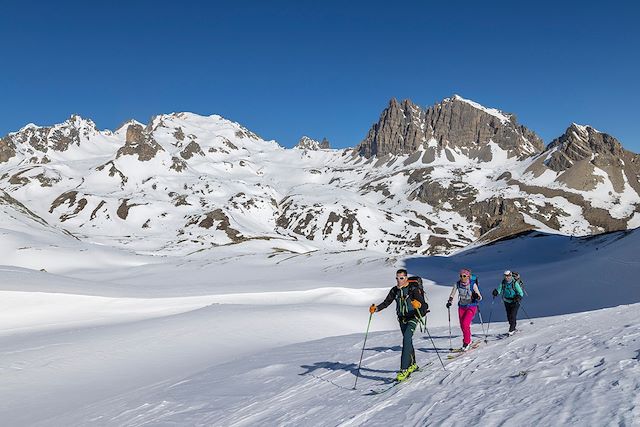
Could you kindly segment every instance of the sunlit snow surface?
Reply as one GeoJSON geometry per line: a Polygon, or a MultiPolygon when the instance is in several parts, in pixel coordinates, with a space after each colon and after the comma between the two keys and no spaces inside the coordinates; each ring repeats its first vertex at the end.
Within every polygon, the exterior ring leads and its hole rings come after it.
{"type": "MultiPolygon", "coordinates": [[[[640,340],[639,231],[580,239],[534,233],[487,246],[475,247],[448,257],[397,259],[366,251],[338,252],[316,251],[295,242],[277,248],[268,240],[206,250],[187,257],[149,257],[83,243],[52,233],[38,241],[26,228],[21,236],[4,230],[13,240],[0,243],[6,257],[12,253],[16,240],[29,250],[43,249],[38,260],[52,270],[0,265],[0,414],[4,425],[42,425],[46,426],[267,425],[634,425],[640,418],[640,340]],[[460,266],[471,267],[480,277],[484,326],[492,319],[486,345],[442,367],[426,333],[415,334],[418,363],[427,367],[411,381],[384,395],[369,395],[390,381],[399,367],[400,339],[393,307],[374,315],[357,389],[353,390],[370,304],[380,302],[393,284],[394,271],[403,265],[424,277],[430,305],[429,331],[443,359],[449,346],[446,298],[460,266]],[[528,292],[519,319],[520,332],[510,339],[496,340],[496,334],[506,332],[503,305],[490,296],[505,267],[522,272],[528,292]],[[47,240],[66,257],[45,248],[47,240]]],[[[461,340],[454,310],[452,344],[458,346],[461,340]]],[[[472,325],[476,341],[485,339],[481,324],[472,325]]]]}

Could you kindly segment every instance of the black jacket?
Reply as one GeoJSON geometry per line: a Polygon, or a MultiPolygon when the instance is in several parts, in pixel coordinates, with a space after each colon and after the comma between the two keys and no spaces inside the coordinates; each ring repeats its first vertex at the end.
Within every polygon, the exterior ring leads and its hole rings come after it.
{"type": "Polygon", "coordinates": [[[377,306],[377,311],[381,311],[390,305],[395,300],[398,319],[405,322],[417,317],[417,313],[411,304],[411,300],[416,300],[420,302],[421,306],[419,310],[421,316],[425,316],[428,310],[428,306],[418,286],[411,284],[401,289],[396,286],[392,287],[384,301],[377,306]]]}

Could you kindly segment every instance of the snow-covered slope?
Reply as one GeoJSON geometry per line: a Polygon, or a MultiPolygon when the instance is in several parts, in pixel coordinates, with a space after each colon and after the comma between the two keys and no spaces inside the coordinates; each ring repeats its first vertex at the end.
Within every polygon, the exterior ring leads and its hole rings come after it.
{"type": "MultiPolygon", "coordinates": [[[[7,266],[0,267],[0,419],[9,425],[330,425],[386,425],[400,419],[403,424],[464,425],[480,422],[490,425],[542,425],[558,420],[570,425],[632,424],[638,415],[634,391],[640,384],[637,355],[640,294],[634,278],[640,274],[640,264],[636,258],[638,231],[581,239],[544,235],[530,235],[468,250],[449,258],[410,259],[405,265],[423,275],[431,309],[428,329],[442,353],[449,347],[446,301],[450,283],[461,263],[479,272],[484,299],[481,308],[486,323],[491,309],[490,289],[504,266],[522,271],[529,295],[522,303],[534,324],[520,311],[520,333],[510,340],[493,341],[495,333],[505,332],[501,304],[494,304],[488,345],[445,365],[450,374],[442,370],[429,338],[419,332],[415,339],[419,362],[425,366],[425,373],[387,395],[368,396],[369,389],[382,386],[392,378],[399,364],[399,333],[392,308],[374,316],[357,391],[352,389],[368,317],[367,305],[382,301],[402,260],[366,251],[341,252],[313,251],[296,241],[275,249],[272,241],[256,240],[202,251],[186,257],[147,258],[119,251],[120,264],[104,265],[98,256],[57,274],[7,266]],[[616,266],[606,270],[608,282],[600,283],[595,270],[608,268],[599,260],[608,260],[616,266]],[[475,401],[473,409],[459,414],[459,398],[475,401]],[[572,279],[555,285],[547,279],[568,274],[572,279]],[[539,318],[550,311],[561,317],[539,318]],[[582,311],[602,307],[614,307],[591,312],[582,311]]],[[[477,340],[484,338],[481,325],[473,324],[477,340]]],[[[453,321],[454,342],[460,341],[457,323],[453,321]]]]}
{"type": "MultiPolygon", "coordinates": [[[[538,319],[534,324],[525,326],[520,334],[508,339],[496,340],[493,336],[477,350],[452,361],[447,360],[443,368],[428,337],[421,334],[414,339],[420,364],[431,363],[408,382],[380,395],[372,395],[371,390],[379,390],[389,383],[397,370],[399,357],[398,333],[375,333],[368,339],[357,389],[353,389],[362,342],[362,334],[331,338],[283,348],[205,370],[187,378],[155,384],[50,420],[51,424],[80,425],[85,424],[135,426],[149,425],[236,426],[272,425],[285,426],[427,426],[506,425],[510,426],[573,425],[636,425],[640,417],[640,401],[636,391],[640,384],[640,364],[638,347],[640,324],[637,304],[585,314],[538,319]]],[[[445,354],[448,343],[446,328],[431,328],[436,348],[445,354]]],[[[476,339],[484,339],[478,328],[476,339]]]]}
{"type": "Polygon", "coordinates": [[[392,255],[449,253],[478,240],[489,241],[531,229],[574,235],[585,235],[640,226],[639,156],[624,151],[616,140],[591,128],[573,125],[543,152],[540,139],[516,122],[514,116],[455,96],[425,112],[413,104],[393,102],[371,143],[380,142],[383,133],[391,146],[419,129],[432,136],[416,139],[410,148],[367,159],[353,150],[315,149],[317,144],[303,144],[305,149],[284,149],[273,141],[265,141],[239,124],[217,116],[176,113],[156,116],[146,126],[131,120],[115,131],[99,131],[93,122],[74,115],[62,124],[46,127],[31,125],[0,139],[0,188],[52,227],[65,230],[84,242],[123,248],[143,254],[187,254],[217,246],[238,244],[254,240],[271,240],[275,248],[287,242],[303,242],[314,250],[370,250],[392,255]]]}

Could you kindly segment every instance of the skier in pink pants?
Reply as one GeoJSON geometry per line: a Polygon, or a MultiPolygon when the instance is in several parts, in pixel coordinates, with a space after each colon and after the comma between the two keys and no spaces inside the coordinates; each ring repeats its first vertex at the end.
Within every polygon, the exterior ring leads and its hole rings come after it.
{"type": "Polygon", "coordinates": [[[477,281],[472,279],[472,275],[470,269],[461,269],[459,276],[460,278],[453,287],[450,296],[446,305],[447,309],[451,307],[453,299],[457,291],[459,296],[458,305],[458,310],[460,326],[463,334],[463,345],[461,349],[464,351],[470,347],[472,341],[471,334],[471,323],[478,309],[478,304],[482,297],[478,288],[477,281]]]}

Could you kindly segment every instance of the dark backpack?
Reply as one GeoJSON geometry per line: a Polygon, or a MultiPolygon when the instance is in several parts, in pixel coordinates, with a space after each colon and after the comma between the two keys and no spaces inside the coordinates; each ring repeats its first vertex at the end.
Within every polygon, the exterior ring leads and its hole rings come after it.
{"type": "Polygon", "coordinates": [[[412,276],[408,278],[409,286],[412,286],[416,288],[422,297],[426,304],[426,305],[420,308],[419,312],[421,316],[425,316],[429,312],[427,298],[424,290],[422,278],[418,276],[412,276]]]}
{"type": "Polygon", "coordinates": [[[521,288],[524,294],[527,295],[526,291],[522,277],[519,273],[514,271],[512,274],[513,274],[514,282],[519,282],[521,288]]]}
{"type": "Polygon", "coordinates": [[[427,299],[424,290],[422,278],[418,276],[412,276],[408,278],[409,286],[413,286],[417,288],[424,300],[427,301],[427,299]]]}

